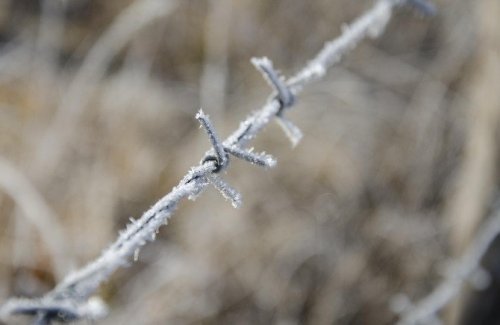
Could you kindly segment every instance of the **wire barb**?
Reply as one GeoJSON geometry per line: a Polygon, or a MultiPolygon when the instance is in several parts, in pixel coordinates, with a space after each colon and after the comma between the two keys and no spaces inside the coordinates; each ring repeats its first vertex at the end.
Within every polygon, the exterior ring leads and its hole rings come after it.
{"type": "MultiPolygon", "coordinates": [[[[242,148],[253,138],[271,121],[277,119],[292,136],[293,141],[297,142],[301,135],[297,127],[283,117],[282,110],[295,104],[295,98],[305,86],[323,77],[327,69],[339,61],[341,57],[351,50],[364,38],[374,36],[373,30],[377,31],[375,37],[379,35],[392,13],[391,9],[405,1],[418,5],[425,4],[425,0],[378,0],[375,5],[346,28],[342,35],[326,45],[309,63],[294,76],[283,81],[268,59],[253,59],[252,63],[260,70],[276,92],[276,97],[266,102],[262,108],[247,118],[224,142],[220,141],[207,115],[200,110],[196,116],[202,127],[206,130],[213,148],[206,153],[201,164],[192,168],[176,186],[136,220],[126,226],[112,245],[103,251],[99,257],[65,277],[56,287],[41,298],[35,299],[11,299],[0,307],[0,318],[14,314],[26,314],[39,317],[39,322],[49,324],[53,321],[59,321],[59,313],[79,319],[85,318],[90,319],[104,309],[96,308],[91,304],[92,296],[103,282],[107,280],[117,269],[126,266],[136,250],[154,239],[154,235],[162,225],[166,224],[180,202],[186,198],[192,198],[198,195],[211,184],[215,187],[236,206],[241,205],[241,195],[222,180],[217,173],[229,165],[229,154],[260,166],[271,167],[276,163],[273,158],[264,154],[256,154],[242,148]]],[[[61,321],[69,321],[69,318],[61,321]]]]}
{"type": "MultiPolygon", "coordinates": [[[[231,201],[233,207],[237,208],[241,206],[242,201],[240,193],[234,189],[220,177],[216,176],[220,171],[228,166],[229,162],[229,154],[253,164],[265,167],[272,167],[276,164],[276,160],[272,156],[265,154],[256,154],[249,150],[245,150],[234,145],[228,146],[224,145],[219,139],[213,126],[208,116],[201,110],[196,114],[196,118],[205,129],[213,146],[211,150],[207,152],[201,162],[202,167],[192,169],[181,183],[188,183],[196,180],[199,187],[206,185],[207,182],[214,186],[225,198],[231,201]]],[[[194,200],[201,191],[197,191],[188,197],[194,200]]]]}
{"type": "Polygon", "coordinates": [[[296,100],[294,93],[274,68],[271,60],[266,57],[260,58],[252,58],[251,62],[262,75],[267,82],[273,89],[275,92],[275,97],[280,104],[280,108],[276,114],[277,120],[280,125],[291,142],[294,148],[302,138],[302,133],[298,127],[296,126],[289,120],[284,117],[283,111],[294,104],[296,100]]]}
{"type": "Polygon", "coordinates": [[[282,116],[277,116],[277,121],[280,126],[281,127],[292,144],[292,148],[298,145],[303,136],[303,134],[299,127],[296,126],[292,121],[281,115],[282,116]]]}
{"type": "Polygon", "coordinates": [[[280,111],[288,107],[292,106],[295,102],[295,96],[283,79],[274,68],[271,60],[266,57],[258,58],[251,58],[251,63],[255,66],[258,71],[260,71],[264,78],[273,89],[275,90],[277,98],[281,105],[280,111]]]}
{"type": "Polygon", "coordinates": [[[233,188],[220,177],[215,174],[207,175],[207,180],[222,194],[224,198],[230,200],[234,208],[239,208],[242,204],[242,199],[241,195],[238,191],[233,188]]]}
{"type": "Polygon", "coordinates": [[[225,149],[229,154],[258,166],[269,168],[273,167],[277,164],[275,158],[270,155],[263,153],[253,153],[252,150],[244,150],[236,146],[226,146],[225,149]]]}
{"type": "Polygon", "coordinates": [[[209,161],[214,161],[216,164],[215,169],[212,171],[216,173],[227,167],[228,163],[228,155],[224,149],[223,143],[219,139],[215,130],[209,118],[209,116],[204,113],[201,108],[195,116],[207,133],[213,148],[214,155],[207,154],[202,160],[202,164],[209,161]]]}

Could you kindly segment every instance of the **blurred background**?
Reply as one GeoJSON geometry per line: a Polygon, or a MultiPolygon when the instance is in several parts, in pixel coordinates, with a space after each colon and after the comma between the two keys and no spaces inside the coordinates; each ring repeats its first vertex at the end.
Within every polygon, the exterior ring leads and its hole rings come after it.
{"type": "MultiPolygon", "coordinates": [[[[305,90],[288,117],[305,132],[302,142],[294,149],[278,126],[271,124],[253,144],[257,151],[266,151],[279,159],[276,169],[264,170],[234,160],[225,178],[243,194],[244,206],[236,210],[211,188],[194,202],[184,202],[155,241],[141,250],[138,262],[114,274],[98,293],[110,305],[110,315],[97,324],[393,324],[398,318],[391,302],[402,293],[414,302],[428,293],[441,279],[447,262],[463,254],[481,221],[489,214],[497,195],[500,104],[500,2],[496,0],[435,0],[439,13],[435,18],[424,17],[410,8],[400,8],[380,39],[364,41],[323,79],[305,90]]],[[[371,7],[372,0],[285,0],[267,1],[245,0],[135,0],[0,0],[0,280],[0,303],[12,296],[40,296],[49,290],[69,271],[93,259],[115,239],[130,217],[137,217],[176,184],[189,168],[198,161],[210,144],[193,116],[201,106],[211,117],[221,136],[227,136],[247,114],[261,107],[271,90],[248,61],[253,56],[268,56],[286,77],[294,73],[346,24],[371,7]]],[[[493,276],[489,289],[469,290],[441,313],[448,324],[496,324],[498,258],[491,252],[484,264],[493,276]]]]}

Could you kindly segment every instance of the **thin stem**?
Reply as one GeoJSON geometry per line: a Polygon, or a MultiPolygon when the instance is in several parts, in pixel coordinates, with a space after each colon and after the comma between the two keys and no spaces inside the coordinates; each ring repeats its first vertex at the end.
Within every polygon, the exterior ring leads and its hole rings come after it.
{"type": "Polygon", "coordinates": [[[425,324],[432,317],[436,317],[438,312],[449,303],[460,291],[463,285],[473,274],[480,266],[481,260],[493,242],[500,233],[500,209],[497,209],[492,217],[483,224],[466,253],[457,261],[446,275],[445,279],[428,295],[420,300],[418,303],[406,310],[398,324],[402,325],[425,324]]]}

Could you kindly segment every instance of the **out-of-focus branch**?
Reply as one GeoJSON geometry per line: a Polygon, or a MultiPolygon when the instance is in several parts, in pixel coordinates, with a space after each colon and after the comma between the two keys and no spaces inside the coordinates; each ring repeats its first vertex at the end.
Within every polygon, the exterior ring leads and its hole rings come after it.
{"type": "MultiPolygon", "coordinates": [[[[498,17],[500,13],[500,2],[495,0],[486,0],[472,3],[471,7],[479,24],[476,37],[475,54],[475,71],[465,92],[467,105],[466,112],[466,140],[464,148],[463,162],[460,167],[455,188],[448,203],[448,209],[444,212],[451,229],[450,238],[451,246],[454,254],[459,257],[469,245],[478,227],[486,213],[494,194],[495,184],[495,178],[498,173],[498,129],[500,125],[500,94],[497,87],[500,82],[500,40],[497,33],[500,28],[498,17]]],[[[450,323],[457,323],[464,306],[464,294],[457,301],[450,306],[447,317],[450,323]]]]}
{"type": "Polygon", "coordinates": [[[23,174],[10,162],[4,158],[0,156],[0,186],[16,203],[22,211],[27,220],[37,229],[42,239],[46,244],[51,256],[56,276],[61,279],[68,271],[70,264],[69,257],[65,248],[66,239],[63,230],[55,213],[47,204],[40,194],[23,174]]]}
{"type": "Polygon", "coordinates": [[[200,78],[200,102],[201,106],[210,111],[212,115],[223,113],[226,105],[226,98],[229,64],[228,50],[230,45],[232,12],[234,3],[232,0],[213,0],[207,2],[207,12],[204,25],[204,50],[203,48],[204,56],[203,69],[200,78]]]}
{"type": "Polygon", "coordinates": [[[459,260],[454,263],[446,274],[446,276],[442,283],[437,286],[429,295],[425,297],[413,306],[408,306],[404,312],[401,319],[398,324],[403,325],[428,324],[434,319],[438,318],[438,313],[460,293],[464,283],[471,278],[480,267],[481,260],[494,240],[500,233],[500,209],[497,209],[491,217],[482,226],[465,254],[459,260]]]}
{"type": "Polygon", "coordinates": [[[43,170],[45,174],[50,173],[58,161],[62,158],[70,136],[88,102],[89,95],[95,88],[96,82],[105,74],[112,59],[139,31],[157,19],[171,13],[176,6],[176,2],[172,0],[168,1],[162,0],[139,0],[134,2],[117,17],[112,24],[95,43],[89,51],[74,78],[70,83],[66,92],[64,93],[47,134],[43,137],[38,149],[37,160],[35,160],[36,168],[43,170]]]}

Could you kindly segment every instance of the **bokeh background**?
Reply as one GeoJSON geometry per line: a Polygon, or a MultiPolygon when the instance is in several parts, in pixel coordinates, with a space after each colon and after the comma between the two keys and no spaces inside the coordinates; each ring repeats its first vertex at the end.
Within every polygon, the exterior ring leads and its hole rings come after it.
{"type": "MultiPolygon", "coordinates": [[[[484,218],[491,212],[497,194],[500,104],[500,3],[496,0],[435,0],[440,13],[430,19],[409,8],[400,8],[380,39],[364,41],[322,80],[307,88],[288,117],[304,131],[303,141],[294,149],[277,125],[270,125],[253,144],[257,151],[269,152],[279,159],[276,169],[264,170],[234,160],[225,178],[243,194],[244,206],[236,211],[214,190],[208,190],[194,202],[184,202],[155,241],[141,250],[138,262],[114,274],[98,293],[110,305],[110,315],[97,324],[391,324],[398,318],[391,302],[402,294],[414,301],[426,295],[440,280],[448,262],[461,255],[484,218]]],[[[112,242],[131,217],[137,217],[178,182],[192,164],[196,164],[210,144],[193,116],[203,106],[223,137],[236,128],[239,121],[263,104],[271,91],[248,61],[253,56],[268,56],[285,76],[293,74],[322,47],[323,43],[339,34],[344,23],[350,22],[373,4],[367,0],[238,0],[135,0],[0,0],[0,268],[0,303],[12,296],[39,296],[51,289],[65,273],[91,260],[112,242]]],[[[482,291],[469,289],[440,315],[449,324],[496,324],[498,257],[491,253],[486,268],[492,272],[492,286],[482,291]]]]}

